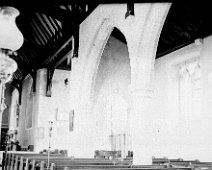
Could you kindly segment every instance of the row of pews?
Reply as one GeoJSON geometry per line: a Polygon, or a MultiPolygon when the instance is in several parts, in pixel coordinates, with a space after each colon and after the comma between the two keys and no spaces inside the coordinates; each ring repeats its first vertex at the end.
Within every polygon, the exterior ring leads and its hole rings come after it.
{"type": "Polygon", "coordinates": [[[48,170],[46,169],[53,170],[93,170],[91,169],[98,170],[194,170],[194,168],[189,166],[178,166],[172,167],[165,164],[142,165],[133,165],[131,159],[120,160],[116,159],[112,160],[106,159],[82,158],[75,158],[57,154],[51,154],[48,160],[48,154],[42,154],[30,152],[6,152],[8,153],[4,155],[4,161],[3,165],[2,170],[48,170]]]}
{"type": "Polygon", "coordinates": [[[183,160],[182,158],[174,159],[169,159],[165,157],[163,158],[157,158],[153,157],[152,160],[152,164],[155,165],[167,165],[167,167],[191,167],[193,169],[202,169],[206,170],[204,169],[212,170],[212,162],[201,162],[198,160],[183,160]]]}

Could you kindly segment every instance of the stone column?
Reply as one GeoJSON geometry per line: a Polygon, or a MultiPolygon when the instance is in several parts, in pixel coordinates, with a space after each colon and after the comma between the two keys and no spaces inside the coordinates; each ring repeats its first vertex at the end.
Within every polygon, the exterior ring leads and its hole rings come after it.
{"type": "Polygon", "coordinates": [[[1,140],[1,135],[2,121],[2,117],[3,113],[6,108],[6,106],[4,102],[6,101],[4,101],[5,95],[4,97],[5,89],[5,84],[4,84],[0,82],[0,145],[2,141],[1,140]]]}
{"type": "Polygon", "coordinates": [[[131,68],[131,99],[132,111],[130,119],[130,127],[132,139],[133,160],[133,164],[152,164],[152,156],[154,156],[154,151],[156,151],[154,140],[154,128],[153,126],[154,116],[151,112],[151,103],[153,96],[154,88],[153,90],[152,81],[154,70],[154,62],[160,33],[162,28],[169,9],[171,4],[169,3],[149,3],[145,4],[135,4],[135,16],[127,17],[128,23],[132,26],[128,27],[129,30],[125,32],[129,53],[131,68]]]}
{"type": "MultiPolygon", "coordinates": [[[[3,111],[1,111],[1,108],[0,109],[0,145],[2,141],[1,140],[1,133],[2,119],[2,115],[3,111]]],[[[1,100],[2,96],[2,83],[0,83],[0,99],[1,100]]],[[[2,105],[1,101],[0,102],[0,107],[1,107],[1,103],[2,105]]]]}

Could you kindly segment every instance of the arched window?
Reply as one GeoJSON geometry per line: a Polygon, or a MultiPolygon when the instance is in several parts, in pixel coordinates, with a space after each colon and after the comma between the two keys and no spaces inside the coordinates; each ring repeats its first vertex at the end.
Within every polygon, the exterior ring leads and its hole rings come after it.
{"type": "Polygon", "coordinates": [[[180,64],[179,71],[179,104],[180,112],[183,117],[189,121],[193,121],[196,119],[200,118],[202,107],[202,95],[201,76],[201,68],[199,62],[200,61],[196,59],[196,60],[187,61],[183,63],[180,64]]]}

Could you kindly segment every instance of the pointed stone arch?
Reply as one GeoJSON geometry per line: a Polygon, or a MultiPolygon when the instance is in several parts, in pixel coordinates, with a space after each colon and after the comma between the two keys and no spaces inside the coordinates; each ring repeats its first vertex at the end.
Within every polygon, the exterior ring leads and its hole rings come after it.
{"type": "Polygon", "coordinates": [[[106,44],[114,28],[118,29],[123,35],[125,37],[124,33],[121,30],[118,25],[113,20],[109,18],[105,18],[100,25],[100,26],[94,38],[94,40],[92,44],[92,47],[88,55],[88,56],[92,56],[92,58],[89,57],[86,62],[84,69],[83,79],[82,84],[81,94],[80,96],[87,97],[82,100],[86,101],[85,100],[89,103],[86,103],[87,109],[85,109],[91,111],[92,93],[93,87],[95,83],[96,75],[98,69],[99,63],[100,60],[106,44]]]}
{"type": "MultiPolygon", "coordinates": [[[[126,4],[112,5],[100,5],[88,18],[83,24],[82,30],[84,31],[81,38],[83,42],[80,43],[78,67],[76,70],[78,74],[76,86],[77,93],[76,106],[77,109],[80,132],[81,136],[83,135],[83,139],[92,139],[87,131],[88,129],[92,129],[91,120],[92,122],[91,105],[91,96],[93,85],[101,56],[106,43],[114,27],[118,28],[122,32],[126,39],[129,54],[131,73],[131,96],[133,119],[131,123],[136,127],[133,132],[134,138],[133,149],[135,149],[136,153],[134,151],[134,164],[145,164],[150,162],[152,152],[147,150],[145,146],[149,138],[145,139],[145,135],[141,136],[139,131],[141,130],[145,133],[144,125],[148,123],[144,118],[146,114],[143,107],[151,98],[152,88],[149,89],[149,82],[151,82],[152,74],[154,67],[154,63],[157,46],[158,41],[162,27],[171,4],[169,3],[142,3],[138,4],[135,4],[135,16],[124,17],[126,12],[126,4]],[[140,146],[141,141],[144,144],[142,149],[140,146]],[[138,123],[141,119],[144,124],[138,123]],[[80,123],[85,121],[87,123],[80,123]],[[141,155],[140,153],[146,153],[141,155]]],[[[91,141],[89,144],[89,151],[86,151],[93,154],[92,147],[93,146],[91,141]]],[[[78,142],[79,148],[87,148],[88,144],[83,146],[78,142]]],[[[84,144],[83,140],[81,144],[84,144]]]]}

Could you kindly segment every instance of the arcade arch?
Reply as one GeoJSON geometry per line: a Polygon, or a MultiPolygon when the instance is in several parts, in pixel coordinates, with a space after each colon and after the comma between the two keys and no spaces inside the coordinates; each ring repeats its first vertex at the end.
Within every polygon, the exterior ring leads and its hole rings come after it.
{"type": "Polygon", "coordinates": [[[125,157],[129,149],[129,138],[130,134],[129,130],[130,104],[130,93],[129,89],[131,78],[130,80],[131,74],[130,63],[128,50],[126,42],[122,42],[114,37],[117,35],[121,35],[120,39],[124,39],[122,33],[115,27],[106,44],[99,62],[97,71],[95,75],[94,75],[92,91],[92,113],[94,114],[95,128],[97,131],[95,141],[97,141],[95,145],[96,149],[103,150],[121,151],[123,159],[125,157]]]}

